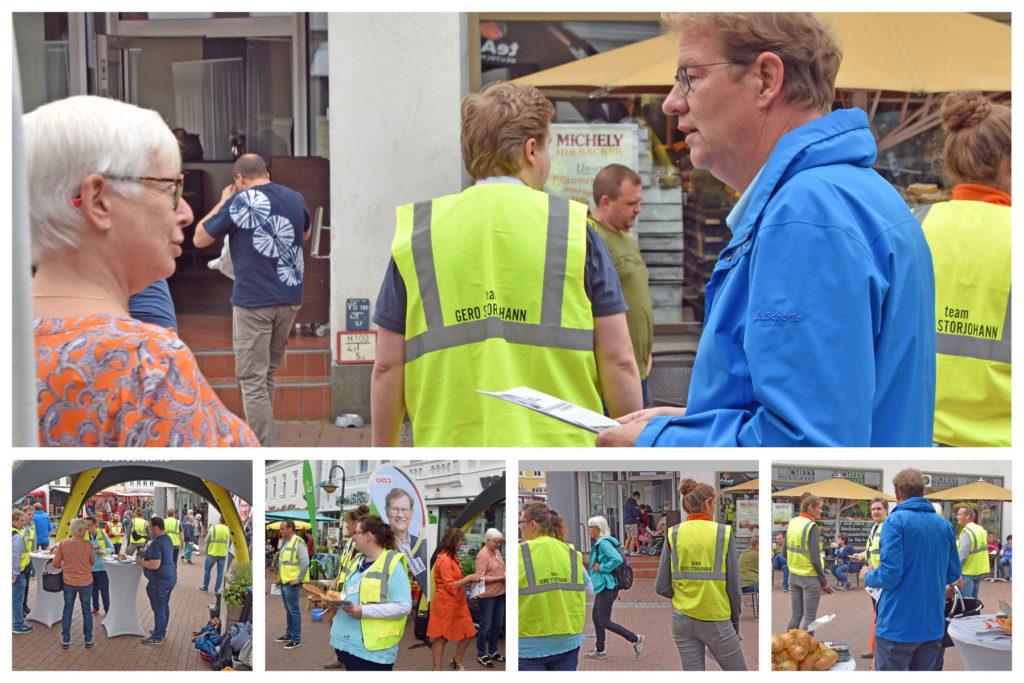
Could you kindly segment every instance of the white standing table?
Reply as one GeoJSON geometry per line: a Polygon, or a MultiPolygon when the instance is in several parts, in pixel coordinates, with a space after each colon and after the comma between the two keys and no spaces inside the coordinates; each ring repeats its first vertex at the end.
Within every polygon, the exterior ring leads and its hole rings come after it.
{"type": "Polygon", "coordinates": [[[143,573],[142,567],[133,561],[120,561],[106,557],[103,561],[108,575],[110,588],[110,609],[102,623],[108,637],[123,635],[134,635],[143,636],[147,635],[141,624],[137,599],[139,583],[143,573]]]}
{"type": "Polygon", "coordinates": [[[36,588],[36,594],[31,606],[31,610],[25,619],[36,621],[43,624],[48,628],[62,620],[64,603],[63,592],[52,593],[43,590],[42,576],[45,565],[53,559],[53,555],[47,552],[31,552],[30,557],[32,566],[35,574],[36,588]]]}
{"type": "Polygon", "coordinates": [[[974,616],[952,619],[949,624],[948,633],[954,644],[963,664],[965,670],[986,671],[1010,671],[1012,656],[1012,637],[1003,636],[1001,630],[996,628],[986,628],[984,621],[996,618],[992,613],[974,616]]]}

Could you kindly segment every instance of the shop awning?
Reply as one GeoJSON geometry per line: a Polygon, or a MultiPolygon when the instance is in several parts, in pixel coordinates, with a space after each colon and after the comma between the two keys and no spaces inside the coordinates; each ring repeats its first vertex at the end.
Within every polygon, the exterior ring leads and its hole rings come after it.
{"type": "Polygon", "coordinates": [[[720,493],[729,493],[750,492],[757,493],[759,489],[759,479],[754,479],[749,481],[730,487],[721,490],[720,493]]]}
{"type": "MultiPolygon", "coordinates": [[[[269,521],[291,520],[308,522],[309,516],[308,512],[301,510],[285,510],[287,511],[265,512],[265,519],[269,521]]],[[[317,515],[316,522],[337,522],[337,519],[328,517],[321,515],[317,515]]]]}
{"type": "Polygon", "coordinates": [[[890,501],[895,501],[894,497],[872,488],[838,477],[828,480],[811,483],[773,493],[772,497],[799,498],[806,492],[824,498],[850,500],[870,500],[880,495],[890,501]]]}
{"type": "MultiPolygon", "coordinates": [[[[283,520],[281,520],[274,522],[269,522],[265,525],[267,529],[276,531],[281,529],[281,524],[283,520]]],[[[300,520],[294,520],[295,526],[296,529],[307,530],[311,528],[311,526],[308,522],[304,522],[300,520]]]]}
{"type": "MultiPolygon", "coordinates": [[[[960,90],[1011,91],[1011,30],[1009,26],[967,13],[820,13],[833,28],[843,50],[844,59],[837,76],[837,89],[934,93],[960,90]]],[[[532,85],[544,89],[584,91],[596,96],[612,93],[663,93],[671,90],[676,69],[676,37],[666,34],[516,79],[517,83],[532,85]]]]}
{"type": "Polygon", "coordinates": [[[927,494],[924,497],[930,500],[944,501],[1012,501],[1012,491],[979,479],[978,481],[969,484],[927,494]]]}

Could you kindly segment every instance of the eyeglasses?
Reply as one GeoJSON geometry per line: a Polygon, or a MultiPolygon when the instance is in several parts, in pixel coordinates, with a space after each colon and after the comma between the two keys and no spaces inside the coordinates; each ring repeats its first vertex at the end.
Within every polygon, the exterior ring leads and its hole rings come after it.
{"type": "Polygon", "coordinates": [[[746,62],[732,60],[717,63],[699,64],[679,67],[675,75],[675,81],[679,87],[683,96],[688,95],[692,89],[692,84],[691,77],[688,70],[721,65],[744,65],[746,62]]]}
{"type": "MultiPolygon", "coordinates": [[[[176,210],[179,202],[183,194],[184,173],[180,173],[177,178],[143,177],[135,177],[104,175],[103,177],[112,181],[144,183],[144,181],[166,183],[174,183],[174,188],[172,209],[176,210]]],[[[75,208],[81,206],[81,197],[76,197],[70,201],[75,208]]]]}
{"type": "Polygon", "coordinates": [[[387,509],[389,514],[393,514],[396,516],[410,516],[412,512],[412,508],[391,507],[387,509]]]}

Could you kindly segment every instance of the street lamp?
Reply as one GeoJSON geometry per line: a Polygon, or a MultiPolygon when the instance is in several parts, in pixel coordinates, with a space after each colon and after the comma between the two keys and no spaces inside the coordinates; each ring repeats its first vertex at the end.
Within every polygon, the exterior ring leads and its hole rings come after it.
{"type": "Polygon", "coordinates": [[[341,493],[339,497],[339,517],[343,512],[345,492],[346,473],[344,468],[338,464],[330,468],[329,473],[328,480],[320,483],[320,487],[328,494],[332,494],[339,488],[334,482],[333,472],[337,469],[341,471],[342,475],[341,480],[341,493]]]}

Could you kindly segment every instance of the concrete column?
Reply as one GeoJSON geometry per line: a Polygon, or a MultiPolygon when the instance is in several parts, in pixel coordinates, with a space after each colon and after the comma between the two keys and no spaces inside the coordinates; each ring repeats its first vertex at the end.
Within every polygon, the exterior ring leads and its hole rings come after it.
{"type": "Polygon", "coordinates": [[[369,384],[372,365],[337,365],[337,331],[344,329],[346,299],[369,298],[373,308],[390,256],[396,206],[461,191],[465,185],[460,153],[460,103],[469,86],[467,13],[329,13],[331,196],[331,292],[332,366],[332,414],[357,413],[369,420],[369,384]]]}

